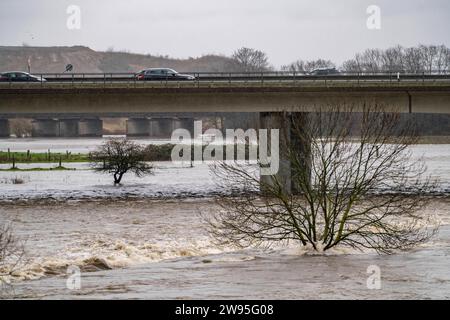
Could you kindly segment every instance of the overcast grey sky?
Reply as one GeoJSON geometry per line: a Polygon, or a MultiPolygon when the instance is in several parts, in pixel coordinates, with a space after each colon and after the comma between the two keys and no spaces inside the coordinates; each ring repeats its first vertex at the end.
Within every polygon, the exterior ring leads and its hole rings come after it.
{"type": "Polygon", "coordinates": [[[325,58],[341,63],[345,59],[353,57],[354,53],[373,47],[385,48],[397,44],[412,46],[420,43],[450,45],[450,0],[444,0],[297,0],[89,0],[0,0],[0,45],[20,45],[24,42],[33,46],[85,45],[97,50],[105,50],[109,47],[141,53],[166,54],[181,58],[211,53],[221,53],[229,55],[236,49],[242,46],[258,48],[268,53],[271,63],[277,67],[300,58],[304,59],[325,58]],[[381,30],[369,30],[365,24],[369,16],[365,11],[369,5],[378,5],[381,10],[381,30]],[[69,16],[66,12],[68,5],[78,5],[81,10],[81,30],[69,30],[66,25],[69,16]]]}

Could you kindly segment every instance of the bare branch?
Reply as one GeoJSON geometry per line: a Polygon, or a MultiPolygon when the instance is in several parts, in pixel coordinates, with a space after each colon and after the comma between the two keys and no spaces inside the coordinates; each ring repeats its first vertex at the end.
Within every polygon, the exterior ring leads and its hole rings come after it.
{"type": "Polygon", "coordinates": [[[328,250],[338,245],[344,245],[360,249],[369,248],[381,253],[391,253],[397,250],[408,249],[429,239],[435,233],[435,227],[430,224],[429,217],[421,215],[421,210],[427,203],[426,194],[434,190],[434,185],[425,174],[425,168],[422,161],[414,158],[409,147],[417,140],[413,123],[401,119],[399,114],[377,105],[366,105],[359,114],[353,106],[336,105],[308,113],[285,114],[283,127],[284,143],[282,158],[288,159],[291,165],[291,184],[295,193],[285,192],[283,177],[275,176],[271,184],[259,179],[259,165],[249,166],[244,163],[228,162],[217,163],[212,170],[224,187],[228,187],[234,196],[217,199],[222,211],[207,219],[209,231],[222,243],[232,243],[238,246],[262,245],[269,246],[277,242],[298,242],[301,246],[310,245],[317,250],[328,250]]]}

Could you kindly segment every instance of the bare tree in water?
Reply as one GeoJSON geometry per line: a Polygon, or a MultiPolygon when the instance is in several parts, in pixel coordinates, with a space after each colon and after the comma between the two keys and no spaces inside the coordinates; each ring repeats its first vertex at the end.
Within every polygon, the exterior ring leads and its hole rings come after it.
{"type": "Polygon", "coordinates": [[[337,246],[347,246],[359,249],[369,248],[381,253],[391,253],[397,250],[405,250],[427,241],[434,233],[436,229],[422,210],[427,203],[426,193],[432,191],[434,186],[426,176],[423,162],[412,154],[410,146],[417,141],[413,122],[401,120],[400,114],[378,106],[366,106],[358,108],[347,106],[330,106],[313,112],[285,114],[282,126],[280,148],[281,156],[290,162],[292,189],[286,189],[286,181],[279,175],[268,178],[260,179],[259,174],[260,165],[252,166],[245,163],[217,162],[212,170],[224,188],[240,191],[239,196],[222,197],[217,200],[222,210],[206,218],[209,231],[222,244],[232,244],[242,247],[263,245],[270,246],[276,243],[296,242],[301,246],[307,246],[319,251],[325,251],[337,246]]]}
{"type": "Polygon", "coordinates": [[[97,172],[109,173],[113,175],[115,185],[116,184],[120,184],[124,175],[128,172],[132,172],[139,177],[152,173],[153,167],[145,161],[144,148],[140,145],[130,140],[124,139],[110,139],[100,145],[96,151],[91,153],[90,156],[91,165],[97,172]]]}
{"type": "Polygon", "coordinates": [[[23,262],[24,252],[24,247],[20,240],[13,234],[11,226],[3,223],[0,227],[0,297],[8,292],[10,281],[10,277],[20,266],[23,262]]]}

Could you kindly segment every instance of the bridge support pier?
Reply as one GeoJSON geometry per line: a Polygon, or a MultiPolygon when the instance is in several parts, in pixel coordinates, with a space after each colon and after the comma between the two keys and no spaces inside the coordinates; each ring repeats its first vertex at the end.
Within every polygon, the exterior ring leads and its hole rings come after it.
{"type": "Polygon", "coordinates": [[[100,119],[84,119],[79,121],[78,126],[78,133],[80,137],[102,137],[103,133],[103,121],[100,119]]]}
{"type": "Polygon", "coordinates": [[[10,137],[10,130],[9,121],[6,119],[0,119],[0,137],[10,137]]]}
{"type": "Polygon", "coordinates": [[[79,136],[78,121],[79,120],[73,119],[60,119],[59,122],[59,136],[62,137],[77,137],[79,136]]]}
{"type": "Polygon", "coordinates": [[[58,137],[59,135],[59,124],[58,120],[52,119],[34,119],[32,122],[32,137],[58,137]]]}
{"type": "Polygon", "coordinates": [[[192,118],[178,118],[173,120],[172,127],[173,130],[180,129],[184,129],[190,132],[192,138],[194,134],[194,119],[192,118]]]}
{"type": "Polygon", "coordinates": [[[132,137],[138,137],[149,136],[150,134],[150,123],[149,119],[145,118],[131,118],[126,121],[126,135],[132,137]]]}
{"type": "MultiPolygon", "coordinates": [[[[294,113],[288,114],[276,112],[260,113],[260,129],[267,129],[268,150],[273,151],[273,146],[271,145],[272,129],[279,129],[279,171],[274,175],[260,175],[262,193],[264,190],[264,186],[273,187],[277,182],[281,185],[283,190],[288,194],[297,194],[301,193],[298,183],[299,175],[303,174],[307,176],[306,180],[310,183],[311,175],[311,146],[310,141],[305,141],[301,138],[303,135],[301,131],[308,118],[308,113],[294,113]],[[292,156],[300,162],[300,166],[291,164],[292,156]]],[[[272,155],[271,162],[276,161],[272,155]]]]}
{"type": "Polygon", "coordinates": [[[154,119],[150,119],[150,137],[164,139],[169,139],[171,136],[173,129],[173,119],[171,118],[152,118],[154,119]]]}
{"type": "Polygon", "coordinates": [[[226,114],[223,119],[222,128],[225,134],[225,129],[242,129],[245,131],[249,129],[253,129],[257,130],[260,124],[260,117],[259,113],[242,112],[240,113],[232,113],[226,114]]]}

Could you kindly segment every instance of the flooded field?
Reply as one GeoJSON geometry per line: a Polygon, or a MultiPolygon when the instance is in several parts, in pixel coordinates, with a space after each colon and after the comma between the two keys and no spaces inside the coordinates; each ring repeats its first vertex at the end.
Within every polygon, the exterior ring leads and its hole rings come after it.
{"type": "MultiPolygon", "coordinates": [[[[110,198],[134,198],[151,197],[155,198],[180,197],[201,197],[214,195],[220,191],[209,173],[209,164],[202,164],[191,167],[189,163],[183,164],[175,164],[167,162],[154,163],[155,169],[153,174],[139,179],[131,174],[125,176],[121,186],[114,186],[112,176],[107,174],[100,174],[92,171],[88,163],[71,163],[63,166],[77,170],[61,171],[34,171],[12,172],[0,172],[0,200],[14,201],[19,200],[25,201],[33,199],[77,199],[110,198]],[[11,179],[20,178],[24,182],[20,184],[10,183],[11,179]]],[[[56,164],[19,164],[22,169],[38,167],[54,167],[56,164]]],[[[9,166],[0,164],[0,168],[8,168],[9,166]]]]}
{"type": "MultiPolygon", "coordinates": [[[[218,246],[205,231],[205,224],[200,216],[213,213],[219,210],[212,197],[224,193],[213,181],[207,164],[198,165],[158,163],[154,174],[141,179],[126,175],[122,186],[113,186],[111,176],[93,173],[87,163],[69,164],[65,165],[77,170],[58,171],[0,172],[0,223],[11,223],[17,236],[24,241],[26,251],[24,262],[12,276],[13,285],[9,291],[10,297],[38,299],[45,298],[132,298],[171,299],[205,298],[216,299],[240,298],[259,299],[368,298],[378,299],[450,298],[450,145],[422,145],[414,147],[415,156],[424,157],[430,176],[439,177],[439,193],[423,213],[435,215],[441,226],[437,235],[429,242],[412,251],[380,256],[370,251],[362,252],[340,247],[322,256],[300,248],[295,243],[270,249],[242,249],[218,246]],[[367,283],[369,266],[380,267],[381,290],[368,290],[367,283]],[[67,284],[69,266],[77,266],[81,272],[81,289],[70,289],[67,284]],[[12,178],[20,178],[24,183],[17,184],[11,183],[12,178]]],[[[83,152],[91,147],[92,143],[65,140],[63,146],[53,145],[52,150],[77,150],[83,152]]],[[[41,150],[43,142],[30,141],[19,145],[8,145],[16,150],[41,150]]],[[[8,140],[1,140],[0,149],[4,150],[8,140]]],[[[20,164],[22,168],[38,166],[20,164]]],[[[39,164],[41,168],[55,164],[39,164]]],[[[47,146],[54,140],[47,140],[47,146]]]]}

